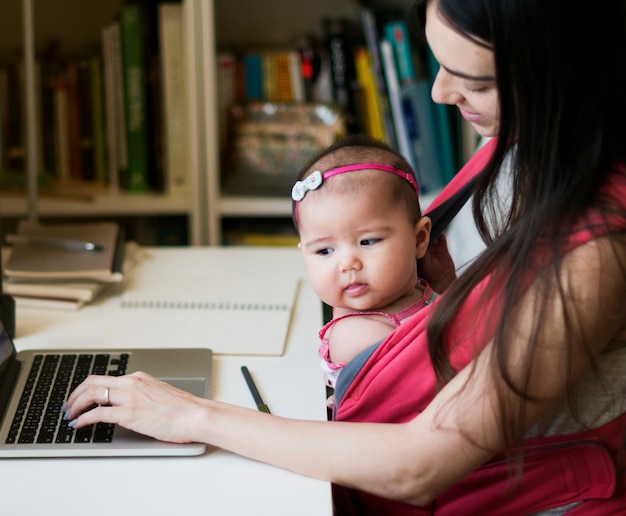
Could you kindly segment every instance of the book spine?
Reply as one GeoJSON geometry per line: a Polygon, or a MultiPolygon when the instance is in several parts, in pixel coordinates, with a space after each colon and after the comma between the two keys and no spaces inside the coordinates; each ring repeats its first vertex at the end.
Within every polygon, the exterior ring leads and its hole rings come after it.
{"type": "Polygon", "coordinates": [[[413,63],[413,58],[411,46],[408,35],[408,29],[404,20],[397,20],[388,22],[384,26],[384,31],[385,37],[391,44],[397,69],[397,74],[401,86],[412,84],[416,79],[413,63]]]}
{"type": "Polygon", "coordinates": [[[404,114],[402,107],[399,83],[395,65],[392,47],[389,41],[382,39],[380,43],[381,56],[384,68],[386,81],[394,124],[395,132],[398,143],[398,149],[400,153],[411,165],[417,173],[417,167],[408,136],[404,114]]]}
{"type": "Polygon", "coordinates": [[[4,126],[5,147],[4,151],[5,169],[9,171],[23,171],[25,168],[25,128],[24,83],[22,69],[22,65],[17,62],[7,64],[6,88],[7,100],[4,111],[6,118],[6,122],[4,126]]]}
{"type": "Polygon", "coordinates": [[[330,61],[330,67],[334,99],[344,110],[346,118],[346,124],[349,132],[354,133],[361,132],[362,128],[359,123],[358,113],[355,100],[356,85],[358,85],[354,63],[354,56],[349,34],[348,20],[325,18],[322,20],[330,61]]]}
{"type": "Polygon", "coordinates": [[[41,115],[39,119],[41,124],[41,139],[42,165],[42,171],[47,174],[57,177],[56,162],[55,123],[54,114],[54,100],[55,76],[51,62],[48,60],[43,60],[40,65],[41,73],[41,115]]]}
{"type": "Polygon", "coordinates": [[[84,59],[79,61],[77,65],[78,77],[78,111],[80,162],[80,181],[86,181],[93,182],[95,178],[94,130],[93,117],[92,90],[92,78],[90,64],[88,60],[84,59]]]}
{"type": "Polygon", "coordinates": [[[56,167],[58,179],[62,182],[70,181],[71,175],[70,145],[69,126],[69,112],[67,83],[64,77],[58,77],[55,83],[54,100],[55,139],[55,145],[57,150],[56,157],[56,167]]]}
{"type": "Polygon", "coordinates": [[[290,81],[292,89],[292,100],[298,103],[302,103],[306,101],[304,78],[302,72],[302,61],[300,53],[297,51],[290,51],[288,55],[289,65],[290,81]]]}
{"type": "Polygon", "coordinates": [[[142,9],[139,4],[125,4],[121,12],[122,56],[124,75],[124,83],[126,126],[128,153],[128,182],[122,187],[131,192],[146,192],[148,188],[148,141],[146,118],[147,102],[146,79],[142,9]]]}
{"type": "Polygon", "coordinates": [[[0,170],[4,170],[6,168],[5,157],[5,145],[6,147],[5,135],[7,132],[8,121],[6,115],[8,112],[8,73],[6,67],[0,67],[0,170]]]}
{"type": "Polygon", "coordinates": [[[244,55],[244,78],[245,100],[248,101],[263,100],[265,96],[263,89],[263,64],[261,55],[255,53],[252,53],[244,55]]]}
{"type": "Polygon", "coordinates": [[[365,120],[365,125],[367,129],[367,133],[372,137],[382,140],[386,139],[381,113],[380,106],[378,102],[375,80],[372,72],[369,53],[365,48],[359,48],[355,50],[355,62],[358,79],[363,89],[363,93],[365,120]]]}
{"type": "Polygon", "coordinates": [[[166,191],[173,195],[184,195],[189,187],[186,142],[185,96],[183,62],[184,61],[182,33],[182,5],[165,3],[159,5],[160,56],[161,61],[163,116],[164,179],[166,191]]]}
{"type": "Polygon", "coordinates": [[[263,89],[264,95],[263,100],[270,102],[275,102],[277,99],[277,94],[276,53],[272,51],[266,51],[262,53],[262,71],[263,89]]]}
{"type": "Polygon", "coordinates": [[[236,93],[237,68],[235,55],[229,52],[222,52],[217,55],[217,95],[218,117],[219,137],[220,149],[225,152],[228,142],[227,140],[229,121],[230,108],[234,105],[236,93]]]}
{"type": "Polygon", "coordinates": [[[116,110],[115,105],[116,101],[115,94],[115,76],[113,68],[112,28],[111,24],[103,27],[101,34],[102,43],[103,78],[104,84],[105,117],[106,137],[106,164],[107,166],[105,174],[110,192],[118,192],[119,185],[118,181],[119,165],[117,143],[116,110]]]}
{"type": "Polygon", "coordinates": [[[95,56],[90,59],[91,81],[91,99],[93,131],[93,147],[94,151],[95,179],[97,182],[104,185],[108,183],[107,157],[106,150],[106,133],[105,110],[102,61],[100,56],[95,56]]]}
{"type": "MultiPolygon", "coordinates": [[[[433,119],[436,135],[436,139],[443,182],[446,184],[451,180],[455,173],[457,168],[455,164],[454,153],[454,146],[452,142],[452,131],[449,116],[449,106],[430,102],[430,91],[434,82],[439,66],[430,48],[426,49],[427,57],[427,68],[430,78],[428,86],[429,90],[429,102],[433,115],[433,119]]],[[[461,165],[459,162],[459,169],[461,165]]]]}
{"type": "Polygon", "coordinates": [[[274,52],[275,74],[275,99],[279,102],[289,102],[293,101],[290,66],[290,59],[289,52],[285,51],[274,52]]]}
{"type": "Polygon", "coordinates": [[[377,99],[379,104],[385,132],[385,139],[390,146],[397,149],[397,141],[387,88],[385,80],[385,76],[380,54],[380,40],[374,12],[369,8],[364,7],[360,9],[362,27],[370,57],[372,71],[374,75],[377,93],[377,99]]]}
{"type": "Polygon", "coordinates": [[[115,175],[117,176],[117,187],[121,188],[122,184],[127,183],[128,167],[128,151],[127,140],[124,81],[122,56],[121,25],[119,22],[114,22],[110,30],[111,54],[113,79],[114,109],[115,112],[114,123],[116,138],[117,168],[115,175]]]}
{"type": "Polygon", "coordinates": [[[402,101],[407,121],[407,129],[416,161],[418,165],[418,178],[420,182],[420,191],[427,192],[442,187],[444,183],[441,173],[441,169],[438,157],[434,126],[430,109],[429,87],[426,81],[418,81],[401,88],[402,101]]]}
{"type": "Polygon", "coordinates": [[[82,165],[81,160],[82,156],[81,149],[81,134],[80,129],[81,125],[80,118],[80,102],[79,97],[80,93],[78,71],[78,66],[75,61],[71,61],[68,65],[67,70],[67,87],[68,101],[69,123],[70,161],[70,178],[75,181],[80,181],[82,178],[82,165]]]}

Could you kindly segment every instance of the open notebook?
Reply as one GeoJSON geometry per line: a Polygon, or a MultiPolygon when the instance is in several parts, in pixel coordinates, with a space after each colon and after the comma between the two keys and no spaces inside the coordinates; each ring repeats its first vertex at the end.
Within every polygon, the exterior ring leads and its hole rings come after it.
{"type": "Polygon", "coordinates": [[[180,345],[209,345],[215,354],[278,355],[283,354],[300,283],[299,276],[287,273],[283,275],[265,274],[223,266],[218,269],[180,264],[174,269],[169,267],[163,268],[147,259],[130,276],[118,310],[112,314],[111,327],[125,327],[123,339],[129,342],[171,342],[180,345]]]}

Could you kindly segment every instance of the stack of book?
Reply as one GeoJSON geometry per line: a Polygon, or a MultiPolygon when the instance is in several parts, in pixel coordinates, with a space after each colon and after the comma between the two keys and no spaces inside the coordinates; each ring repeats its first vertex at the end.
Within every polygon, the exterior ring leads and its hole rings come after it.
{"type": "Polygon", "coordinates": [[[7,236],[7,241],[13,245],[12,249],[5,249],[3,260],[4,264],[3,292],[14,297],[18,306],[75,310],[92,301],[108,287],[123,280],[125,273],[135,260],[136,244],[124,242],[124,235],[117,223],[110,222],[60,225],[44,225],[25,221],[20,224],[16,234],[7,236]]]}

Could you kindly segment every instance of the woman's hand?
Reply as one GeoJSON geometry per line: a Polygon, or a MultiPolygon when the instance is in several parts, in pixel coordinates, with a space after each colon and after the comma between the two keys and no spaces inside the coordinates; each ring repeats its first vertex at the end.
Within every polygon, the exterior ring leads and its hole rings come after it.
{"type": "Polygon", "coordinates": [[[70,396],[64,409],[64,418],[71,420],[71,427],[78,428],[99,422],[118,424],[128,429],[168,442],[183,443],[195,441],[190,435],[195,427],[193,420],[198,416],[206,401],[191,394],[178,389],[143,372],[137,372],[126,376],[116,377],[97,375],[88,377],[70,396]]]}
{"type": "Polygon", "coordinates": [[[441,234],[437,239],[432,242],[423,258],[417,261],[418,276],[426,280],[434,291],[441,294],[456,278],[456,272],[454,263],[448,249],[445,234],[441,234]]]}

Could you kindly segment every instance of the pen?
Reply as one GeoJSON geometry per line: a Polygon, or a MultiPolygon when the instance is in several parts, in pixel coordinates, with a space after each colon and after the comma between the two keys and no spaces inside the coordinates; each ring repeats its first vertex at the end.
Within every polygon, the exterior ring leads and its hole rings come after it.
{"type": "Polygon", "coordinates": [[[241,369],[242,373],[255,402],[259,411],[264,412],[269,414],[270,410],[261,397],[248,369],[246,366],[242,366],[241,369]]]}
{"type": "Polygon", "coordinates": [[[74,251],[82,251],[97,252],[105,250],[103,244],[87,241],[76,240],[50,237],[8,234],[6,238],[7,242],[13,244],[18,243],[43,246],[74,251]]]}

